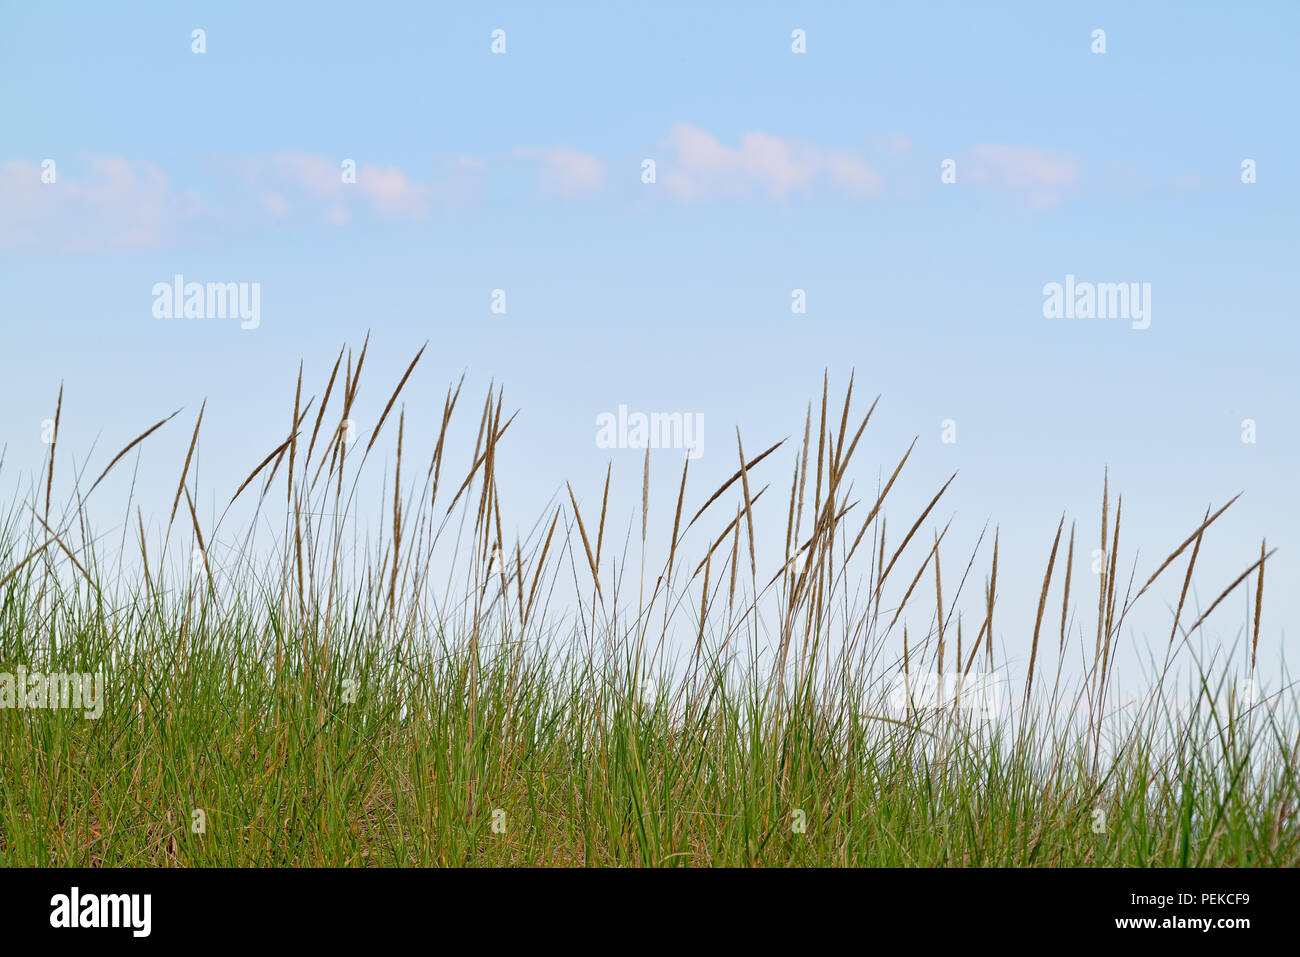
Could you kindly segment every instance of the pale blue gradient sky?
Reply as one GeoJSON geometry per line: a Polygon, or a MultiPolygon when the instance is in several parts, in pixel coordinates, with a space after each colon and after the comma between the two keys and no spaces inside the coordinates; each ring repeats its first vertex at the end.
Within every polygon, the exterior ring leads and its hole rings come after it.
{"type": "MultiPolygon", "coordinates": [[[[1092,546],[1104,467],[1125,497],[1124,543],[1141,548],[1140,577],[1214,504],[1245,491],[1206,546],[1198,590],[1214,593],[1256,557],[1263,536],[1275,547],[1264,623],[1272,647],[1295,640],[1300,574],[1297,287],[1297,7],[1263,4],[719,4],[476,4],[461,13],[444,4],[0,5],[0,413],[10,481],[40,468],[39,427],[66,381],[64,446],[80,458],[101,435],[98,463],[162,414],[185,404],[181,421],[147,450],[140,483],[165,510],[197,405],[207,397],[205,479],[217,500],[283,437],[299,357],[318,393],[341,343],[373,334],[363,401],[380,406],[416,347],[432,342],[406,400],[411,421],[433,429],[446,383],[464,373],[474,402],[494,378],[521,414],[511,438],[515,524],[523,530],[567,477],[583,498],[596,497],[610,453],[594,447],[595,415],[618,408],[704,413],[707,429],[696,494],[735,468],[734,424],[754,450],[799,430],[826,367],[836,388],[856,369],[859,396],[884,395],[860,453],[864,484],[920,436],[892,522],[901,529],[954,468],[962,471],[937,519],[953,517],[954,567],[988,518],[1003,529],[1003,642],[1019,649],[1060,512],[1081,520],[1080,575],[1092,546]],[[228,320],[155,320],[150,287],[178,272],[193,280],[261,282],[261,328],[245,332],[228,320]],[[1136,332],[1121,320],[1044,320],[1041,287],[1065,278],[1152,283],[1152,327],[1136,332]],[[347,156],[363,167],[361,190],[312,179],[347,156]],[[57,160],[58,185],[36,181],[44,158],[57,160]],[[508,315],[488,311],[493,288],[507,290],[508,315]],[[644,157],[658,160],[659,183],[639,181],[644,157]],[[940,162],[957,159],[958,184],[940,183],[940,162]],[[790,313],[793,288],[807,290],[808,315],[790,313]],[[489,53],[492,29],[507,30],[507,54],[489,53]],[[791,54],[791,29],[807,30],[808,53],[791,54]],[[207,54],[190,53],[192,28],[207,30],[207,54]],[[944,418],[957,420],[958,444],[940,444],[944,418]],[[1240,183],[1242,159],[1258,162],[1258,183],[1240,183]],[[1092,29],[1107,30],[1107,53],[1090,53],[1092,29]],[[1257,420],[1258,443],[1242,444],[1240,422],[1257,420]],[[679,151],[685,124],[705,147],[679,151]]],[[[639,495],[640,453],[611,453],[627,517],[639,495]]],[[[681,456],[665,450],[651,459],[660,508],[670,510],[681,456]]],[[[1168,629],[1159,599],[1143,632],[1168,629]]],[[[788,455],[762,480],[788,483],[788,455]]]]}

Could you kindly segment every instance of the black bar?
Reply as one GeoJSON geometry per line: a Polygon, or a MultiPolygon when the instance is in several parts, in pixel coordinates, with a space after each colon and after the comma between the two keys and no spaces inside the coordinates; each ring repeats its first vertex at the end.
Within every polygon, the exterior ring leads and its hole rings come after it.
{"type": "Polygon", "coordinates": [[[914,942],[969,944],[976,940],[1052,944],[1126,939],[1169,943],[1198,937],[1222,945],[1290,934],[1295,925],[1296,877],[1287,870],[677,870],[272,870],[40,870],[0,869],[0,934],[7,945],[30,939],[85,943],[113,938],[126,945],[201,942],[206,945],[290,942],[296,945],[374,945],[393,935],[426,935],[435,947],[466,935],[495,947],[515,940],[532,946],[589,943],[609,947],[654,939],[735,945],[792,936],[808,943],[851,936],[864,941],[895,932],[914,942]],[[88,918],[127,925],[103,928],[51,927],[52,919],[69,923],[73,889],[88,918]],[[102,895],[149,895],[148,936],[143,936],[144,897],[132,911],[120,897],[101,908],[102,895]],[[1150,927],[1119,926],[1134,919],[1155,921],[1150,927]]]}

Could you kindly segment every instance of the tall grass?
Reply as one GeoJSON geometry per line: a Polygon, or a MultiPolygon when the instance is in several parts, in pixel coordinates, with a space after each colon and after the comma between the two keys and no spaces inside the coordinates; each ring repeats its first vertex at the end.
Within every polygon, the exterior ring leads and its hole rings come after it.
{"type": "Polygon", "coordinates": [[[88,515],[94,488],[174,414],[141,433],[82,491],[83,476],[56,473],[57,423],[44,481],[0,523],[0,672],[104,672],[107,688],[102,718],[69,709],[0,709],[0,862],[12,865],[1137,865],[1295,865],[1299,859],[1296,698],[1287,691],[1252,699],[1231,692],[1255,670],[1267,549],[1200,615],[1185,606],[1203,540],[1232,502],[1207,514],[1147,577],[1126,576],[1119,561],[1122,501],[1103,488],[1098,534],[1104,559],[1095,596],[1071,579],[1077,531],[1061,522],[1049,547],[1032,634],[1013,639],[1030,653],[1022,688],[992,714],[912,693],[931,674],[970,679],[1002,670],[995,658],[998,532],[944,577],[944,528],[926,528],[952,477],[920,513],[886,525],[886,504],[913,450],[908,447],[875,491],[860,494],[849,475],[875,405],[856,416],[852,382],[834,403],[827,382],[798,439],[752,452],[736,432],[735,473],[717,490],[692,489],[685,461],[673,503],[651,503],[649,454],[642,470],[640,537],[615,550],[608,469],[599,503],[582,505],[571,487],[523,541],[504,536],[498,482],[512,417],[497,390],[485,396],[466,473],[444,461],[450,424],[464,405],[460,384],[448,390],[429,458],[413,461],[401,393],[422,356],[413,358],[363,444],[352,417],[368,351],[341,350],[318,401],[305,395],[301,366],[284,440],[256,463],[215,521],[200,522],[194,461],[206,406],[197,414],[164,529],[148,534],[142,505],[128,501],[118,552],[106,553],[88,515]],[[1181,574],[1181,595],[1142,696],[1117,712],[1112,691],[1126,616],[1159,579],[1181,574]],[[1191,659],[1192,640],[1213,608],[1242,585],[1255,590],[1248,671],[1191,659]],[[363,525],[357,490],[381,438],[394,449],[381,529],[363,525]],[[753,517],[782,494],[781,459],[790,463],[783,554],[759,555],[753,517]],[[254,529],[272,520],[280,530],[270,557],[254,547],[254,529]],[[671,528],[666,555],[649,555],[650,526],[671,528]],[[1090,649],[1080,675],[1065,669],[1068,647],[1090,649]],[[253,514],[236,533],[222,523],[241,504],[253,514]],[[51,490],[72,483],[64,508],[51,512],[51,490]]]}

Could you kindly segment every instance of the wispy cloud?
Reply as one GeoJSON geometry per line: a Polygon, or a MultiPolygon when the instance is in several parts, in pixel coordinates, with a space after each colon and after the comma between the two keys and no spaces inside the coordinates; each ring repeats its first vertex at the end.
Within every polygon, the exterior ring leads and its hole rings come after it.
{"type": "Polygon", "coordinates": [[[546,149],[519,149],[515,155],[540,163],[540,183],[546,191],[570,197],[582,194],[599,192],[604,187],[606,176],[605,162],[593,155],[565,147],[546,149]]]}
{"type": "Polygon", "coordinates": [[[759,195],[769,199],[783,200],[793,193],[809,191],[817,182],[825,182],[832,188],[856,197],[876,195],[880,190],[881,176],[858,155],[847,151],[827,149],[757,131],[743,133],[735,147],[722,144],[711,133],[689,124],[679,123],[672,127],[661,145],[669,151],[660,179],[676,197],[689,202],[719,194],[736,197],[759,195]]]}
{"type": "Polygon", "coordinates": [[[369,200],[374,211],[381,216],[391,218],[402,218],[418,221],[428,219],[434,192],[429,185],[412,182],[400,168],[393,166],[383,167],[369,165],[359,168],[357,185],[362,194],[369,200]]]}
{"type": "MultiPolygon", "coordinates": [[[[342,162],[319,156],[295,153],[285,153],[275,156],[273,165],[279,175],[305,192],[306,196],[323,205],[324,217],[331,222],[343,225],[351,220],[355,192],[374,215],[381,218],[418,222],[427,220],[432,212],[435,193],[431,185],[414,181],[398,166],[357,165],[355,183],[344,182],[342,162]]],[[[276,197],[267,208],[281,216],[288,212],[291,203],[280,191],[270,194],[276,197]]]]}
{"type": "Polygon", "coordinates": [[[273,218],[279,219],[285,217],[291,210],[290,204],[282,194],[274,191],[266,191],[262,197],[262,203],[267,212],[271,214],[273,218]]]}
{"type": "Polygon", "coordinates": [[[70,177],[64,168],[56,167],[55,182],[43,183],[41,166],[25,161],[9,161],[0,166],[0,250],[17,253],[55,255],[135,251],[155,247],[167,239],[179,222],[197,215],[203,208],[196,191],[176,192],[162,172],[149,163],[134,162],[118,157],[93,157],[89,163],[88,176],[80,180],[70,177]]]}
{"type": "Polygon", "coordinates": [[[827,153],[826,160],[827,171],[832,183],[850,195],[859,197],[878,195],[882,182],[880,174],[870,167],[857,155],[841,151],[827,153]]]}
{"type": "MultiPolygon", "coordinates": [[[[292,222],[297,216],[344,226],[360,216],[375,220],[420,223],[476,194],[489,165],[512,157],[535,165],[541,190],[567,197],[601,193],[607,182],[607,165],[601,158],[571,147],[521,148],[492,160],[464,156],[432,165],[427,182],[397,165],[358,164],[354,182],[345,182],[343,160],[314,154],[288,152],[243,163],[243,182],[256,222],[292,222]]],[[[61,169],[54,184],[43,183],[39,164],[15,160],[0,165],[0,251],[50,255],[135,251],[157,247],[175,237],[182,225],[200,219],[232,223],[228,210],[239,206],[204,204],[195,190],[178,190],[155,165],[115,157],[95,157],[80,178],[61,169]]],[[[682,122],[673,126],[663,140],[658,179],[674,197],[688,203],[719,196],[780,201],[819,189],[850,198],[873,198],[882,192],[883,175],[855,151],[820,146],[756,131],[743,133],[735,145],[724,144],[706,130],[682,122]]],[[[1037,209],[1055,206],[1081,179],[1080,163],[1073,157],[1029,146],[981,144],[969,149],[960,163],[962,181],[1012,194],[1037,209]]],[[[910,152],[911,143],[896,133],[876,144],[887,152],[910,152]]],[[[1176,188],[1196,188],[1196,179],[1180,179],[1176,188]]]]}
{"type": "Polygon", "coordinates": [[[907,135],[899,133],[890,133],[871,138],[873,145],[884,152],[895,155],[904,154],[910,152],[913,146],[912,140],[907,135]]]}
{"type": "Polygon", "coordinates": [[[961,177],[977,185],[998,188],[1014,193],[1036,208],[1045,208],[1057,205],[1066,191],[1078,183],[1080,176],[1080,164],[1075,158],[1033,147],[995,144],[980,144],[969,150],[961,177]]]}

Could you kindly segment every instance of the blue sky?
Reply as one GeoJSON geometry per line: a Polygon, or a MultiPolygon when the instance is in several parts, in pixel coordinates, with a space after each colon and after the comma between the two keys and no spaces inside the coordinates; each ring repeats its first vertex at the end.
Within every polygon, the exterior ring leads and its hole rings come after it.
{"type": "MultiPolygon", "coordinates": [[[[41,465],[40,425],[66,383],[64,443],[82,457],[99,436],[101,459],[163,414],[207,400],[205,481],[229,489],[282,438],[299,358],[318,392],[341,344],[373,335],[365,400],[380,406],[415,349],[431,344],[406,400],[413,420],[434,429],[445,384],[463,374],[474,396],[495,379],[521,414],[513,440],[516,523],[523,530],[567,478],[583,498],[595,497],[610,459],[629,519],[639,493],[640,453],[596,448],[595,416],[618,408],[702,413],[707,424],[698,490],[735,469],[734,425],[754,448],[799,431],[826,369],[836,390],[855,369],[859,396],[883,395],[861,454],[865,484],[919,436],[897,523],[959,468],[944,514],[959,552],[989,519],[1003,529],[1007,644],[1018,648],[1061,511],[1092,541],[1104,468],[1125,498],[1127,542],[1142,549],[1139,574],[1183,538],[1210,504],[1246,492],[1218,528],[1197,587],[1216,592],[1257,556],[1261,537],[1275,547],[1264,623],[1273,646],[1295,641],[1300,553],[1297,347],[1297,7],[1265,4],[597,4],[256,4],[0,4],[0,417],[9,465],[32,475],[41,465]],[[191,280],[261,284],[260,327],[246,331],[228,319],[155,319],[151,288],[179,273],[191,280]],[[1082,281],[1151,283],[1151,327],[1135,331],[1125,319],[1045,319],[1042,288],[1070,274],[1082,281]],[[354,159],[359,182],[342,184],[339,163],[354,159]],[[492,289],[506,290],[506,314],[490,311],[492,289]],[[806,291],[807,313],[791,313],[793,289],[806,291]],[[941,442],[942,420],[956,421],[957,443],[941,442]],[[55,160],[57,182],[40,183],[43,160],[55,160]],[[505,55],[491,53],[492,30],[505,30],[505,55]],[[807,53],[792,53],[792,30],[805,30],[807,53]],[[940,182],[943,160],[955,160],[957,182],[940,182]],[[1242,160],[1255,160],[1257,182],[1242,183],[1242,160]],[[1094,29],[1106,30],[1106,53],[1091,52],[1094,29]],[[191,52],[193,29],[205,30],[206,53],[191,52]],[[1256,421],[1257,442],[1241,442],[1245,418],[1256,421]],[[656,183],[642,183],[643,160],[656,161],[656,183]]],[[[190,428],[185,423],[151,447],[162,509],[190,428]]],[[[654,455],[655,489],[669,510],[681,453],[654,455]]],[[[1150,631],[1168,628],[1157,601],[1150,631]]],[[[764,480],[786,482],[788,460],[764,480]]]]}

